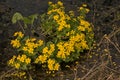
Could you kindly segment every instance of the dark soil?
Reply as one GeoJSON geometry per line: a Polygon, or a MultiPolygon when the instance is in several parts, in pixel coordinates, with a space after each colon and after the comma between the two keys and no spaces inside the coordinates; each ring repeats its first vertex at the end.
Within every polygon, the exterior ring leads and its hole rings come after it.
{"type": "MultiPolygon", "coordinates": [[[[116,62],[117,66],[116,70],[120,72],[120,50],[120,31],[118,31],[114,36],[114,32],[119,29],[120,29],[120,1],[118,0],[62,0],[66,8],[66,12],[70,10],[72,10],[76,11],[79,6],[84,3],[86,3],[87,4],[89,9],[91,10],[87,16],[87,20],[93,24],[94,26],[95,38],[96,44],[101,44],[97,47],[98,48],[92,51],[99,53],[97,54],[100,55],[103,53],[105,48],[107,48],[110,50],[110,54],[113,58],[112,59],[113,62],[116,62]],[[107,43],[106,39],[102,40],[101,40],[105,34],[109,36],[109,38],[111,41],[107,43]],[[115,46],[116,44],[117,46],[118,49],[117,50],[115,46]],[[114,46],[111,42],[115,43],[115,45],[114,46]],[[112,37],[109,35],[113,35],[112,37]],[[97,49],[100,48],[100,50],[97,49]],[[113,32],[113,34],[111,33],[113,32]],[[109,45],[107,44],[109,43],[109,45]],[[101,41],[103,42],[100,42],[101,41]]],[[[28,16],[32,14],[38,13],[41,14],[47,11],[48,3],[48,1],[56,2],[59,0],[0,0],[0,75],[10,69],[7,65],[7,62],[12,56],[16,52],[10,45],[10,41],[13,37],[12,36],[14,32],[19,31],[22,29],[16,24],[17,25],[13,25],[11,22],[12,15],[16,12],[19,12],[23,14],[24,16],[28,16]]],[[[71,70],[65,70],[67,71],[60,72],[59,71],[57,76],[61,76],[59,74],[63,75],[63,80],[73,80],[74,76],[71,72],[73,71],[71,70]],[[65,74],[67,73],[71,75],[69,75],[65,74]],[[63,73],[64,72],[66,73],[63,73]],[[66,75],[68,76],[65,76],[66,75]]],[[[48,75],[44,75],[44,74],[41,75],[36,73],[37,78],[38,76],[42,77],[42,79],[40,78],[34,79],[37,80],[62,80],[62,78],[60,79],[57,78],[59,77],[54,78],[48,75]],[[46,76],[50,77],[51,79],[46,78],[46,76]]],[[[93,57],[93,59],[90,59],[86,60],[85,64],[89,70],[93,65],[92,61],[101,57],[93,57]]],[[[80,71],[82,67],[79,67],[78,70],[79,70],[77,75],[80,77],[84,76],[86,74],[84,73],[81,74],[79,71],[80,71]],[[80,74],[82,75],[79,75],[80,74]]],[[[96,79],[88,79],[91,80],[98,80],[96,79]]],[[[82,64],[84,64],[84,62],[79,62],[82,64]]],[[[112,79],[114,80],[117,80],[117,77],[116,79],[112,79]]],[[[8,80],[12,80],[10,79],[5,79],[8,80]]],[[[31,74],[34,75],[34,74],[35,73],[31,74]]],[[[120,78],[118,78],[118,79],[120,80],[120,78]]],[[[104,80],[106,80],[105,78],[104,80]]]]}

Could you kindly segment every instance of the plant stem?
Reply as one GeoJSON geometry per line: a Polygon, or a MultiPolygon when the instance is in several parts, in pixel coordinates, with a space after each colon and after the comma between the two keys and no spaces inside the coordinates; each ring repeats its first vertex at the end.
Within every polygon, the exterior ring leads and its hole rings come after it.
{"type": "Polygon", "coordinates": [[[18,22],[19,25],[23,31],[24,34],[25,32],[25,31],[23,27],[19,21],[18,22]]]}

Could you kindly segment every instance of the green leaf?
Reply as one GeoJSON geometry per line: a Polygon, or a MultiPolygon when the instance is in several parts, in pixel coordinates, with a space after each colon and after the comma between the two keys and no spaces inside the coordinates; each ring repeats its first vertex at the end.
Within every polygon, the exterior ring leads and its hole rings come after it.
{"type": "Polygon", "coordinates": [[[21,13],[16,12],[13,16],[12,18],[12,22],[14,25],[17,21],[22,20],[23,20],[23,17],[21,13]]]}
{"type": "Polygon", "coordinates": [[[23,20],[25,24],[31,24],[31,20],[27,17],[24,17],[23,20]]]}
{"type": "Polygon", "coordinates": [[[37,19],[38,15],[38,14],[34,14],[28,17],[31,19],[31,23],[32,25],[35,19],[37,19]]]}
{"type": "Polygon", "coordinates": [[[36,14],[26,17],[24,17],[23,20],[25,24],[33,24],[35,19],[37,19],[38,14],[36,14]]]}

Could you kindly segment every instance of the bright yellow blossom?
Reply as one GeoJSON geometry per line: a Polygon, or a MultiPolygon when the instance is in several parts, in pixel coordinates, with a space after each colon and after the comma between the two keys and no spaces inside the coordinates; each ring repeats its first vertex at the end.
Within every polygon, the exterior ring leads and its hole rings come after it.
{"type": "Polygon", "coordinates": [[[48,4],[51,5],[52,3],[53,2],[49,1],[48,4]]]}
{"type": "Polygon", "coordinates": [[[16,56],[13,56],[12,59],[9,60],[8,64],[10,65],[11,63],[11,66],[14,62],[16,58],[16,56]]]}
{"type": "Polygon", "coordinates": [[[31,60],[30,58],[26,58],[25,60],[26,64],[30,64],[31,60]]]}
{"type": "Polygon", "coordinates": [[[22,55],[19,60],[19,61],[24,62],[26,58],[26,55],[22,55]]]}
{"type": "Polygon", "coordinates": [[[21,38],[25,35],[21,32],[18,32],[14,33],[14,36],[17,36],[21,38]]]}
{"type": "Polygon", "coordinates": [[[20,68],[20,64],[18,63],[16,63],[15,66],[15,68],[19,69],[20,68]]]}
{"type": "Polygon", "coordinates": [[[53,53],[55,49],[55,45],[54,44],[50,44],[50,48],[48,52],[48,57],[53,53]]]}
{"type": "Polygon", "coordinates": [[[85,31],[85,27],[81,26],[78,26],[78,30],[83,31],[85,31]]]}
{"type": "Polygon", "coordinates": [[[48,52],[48,47],[47,47],[43,48],[42,54],[43,53],[44,54],[48,52]]]}
{"type": "Polygon", "coordinates": [[[32,42],[36,40],[36,38],[31,38],[30,41],[32,42]]]}
{"type": "Polygon", "coordinates": [[[87,9],[85,9],[87,13],[90,11],[90,10],[86,8],[87,9]]]}
{"type": "Polygon", "coordinates": [[[44,45],[43,44],[43,40],[39,40],[38,42],[38,46],[44,45]]]}
{"type": "Polygon", "coordinates": [[[27,47],[23,47],[22,50],[24,51],[28,51],[28,48],[27,47]]]}
{"type": "Polygon", "coordinates": [[[33,54],[34,53],[34,49],[33,48],[29,48],[28,51],[28,53],[33,54]]]}
{"type": "Polygon", "coordinates": [[[36,58],[35,63],[40,63],[38,62],[45,63],[47,59],[47,56],[45,55],[40,55],[36,58]]]}
{"type": "Polygon", "coordinates": [[[59,19],[59,15],[55,15],[53,18],[55,19],[53,20],[58,20],[59,19]]]}
{"type": "Polygon", "coordinates": [[[58,50],[57,57],[59,58],[66,59],[65,51],[60,50],[59,52],[58,50]]]}
{"type": "Polygon", "coordinates": [[[60,65],[58,64],[60,63],[56,63],[54,59],[49,59],[48,62],[48,66],[49,70],[59,70],[60,65]]]}
{"type": "Polygon", "coordinates": [[[81,43],[81,47],[84,49],[89,49],[88,45],[87,45],[86,41],[82,40],[81,43]]]}
{"type": "Polygon", "coordinates": [[[54,66],[54,70],[57,70],[58,72],[60,65],[59,63],[55,63],[54,66]]]}
{"type": "Polygon", "coordinates": [[[48,66],[49,70],[54,70],[54,68],[55,60],[51,59],[49,59],[48,62],[48,66]]]}
{"type": "Polygon", "coordinates": [[[60,1],[58,1],[57,4],[61,6],[63,6],[63,3],[60,1]]]}
{"type": "Polygon", "coordinates": [[[84,26],[85,28],[89,28],[90,24],[90,23],[86,21],[81,19],[80,21],[80,25],[84,26]]]}
{"type": "Polygon", "coordinates": [[[21,46],[20,41],[17,39],[13,40],[11,40],[11,43],[13,47],[18,48],[21,46]]]}
{"type": "Polygon", "coordinates": [[[78,9],[82,10],[85,8],[81,7],[78,9]]]}
{"type": "Polygon", "coordinates": [[[81,5],[84,7],[87,7],[87,5],[85,4],[81,5]]]}

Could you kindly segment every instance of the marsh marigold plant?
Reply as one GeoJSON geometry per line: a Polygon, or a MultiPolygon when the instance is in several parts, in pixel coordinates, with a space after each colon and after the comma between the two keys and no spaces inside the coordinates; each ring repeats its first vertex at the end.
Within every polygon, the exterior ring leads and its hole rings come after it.
{"type": "Polygon", "coordinates": [[[55,4],[51,2],[48,3],[49,5],[47,13],[40,15],[41,25],[42,31],[44,35],[48,37],[46,41],[36,39],[36,38],[31,37],[27,37],[21,32],[17,32],[13,35],[16,37],[14,40],[11,40],[11,44],[14,48],[18,49],[21,53],[20,52],[17,56],[13,56],[13,58],[8,61],[8,64],[18,69],[29,69],[30,66],[32,66],[32,63],[37,64],[39,64],[51,71],[55,71],[59,70],[61,65],[59,64],[62,62],[68,62],[73,61],[77,59],[79,59],[80,54],[84,52],[84,51],[88,51],[92,46],[94,35],[91,23],[87,21],[86,20],[86,15],[90,10],[88,9],[86,4],[84,4],[78,9],[79,16],[74,15],[74,11],[65,12],[65,7],[64,7],[62,2],[60,1],[59,1],[55,4]]]}

